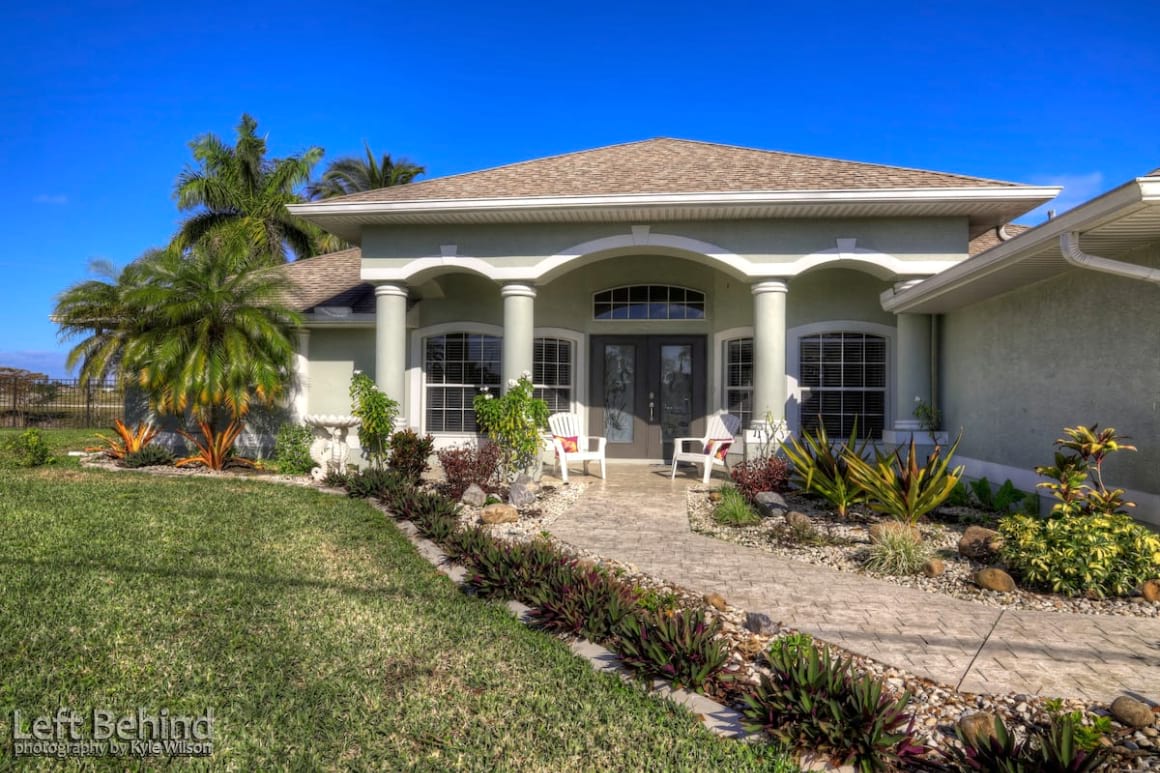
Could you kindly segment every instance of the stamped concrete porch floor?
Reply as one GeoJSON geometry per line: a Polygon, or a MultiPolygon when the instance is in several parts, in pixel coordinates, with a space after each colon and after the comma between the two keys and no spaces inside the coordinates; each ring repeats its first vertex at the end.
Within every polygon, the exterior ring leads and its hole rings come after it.
{"type": "MultiPolygon", "coordinates": [[[[1126,693],[1143,700],[1160,701],[1160,621],[1137,618],[1004,610],[780,557],[690,532],[686,508],[686,489],[701,483],[687,467],[670,483],[667,467],[622,464],[608,466],[608,481],[575,475],[588,486],[581,498],[549,528],[561,541],[637,567],[641,571],[699,593],[720,592],[733,606],[768,614],[773,620],[867,656],[961,690],[980,693],[1024,693],[1107,701],[1126,693]]],[[[714,486],[724,480],[719,472],[714,475],[714,486]]]]}

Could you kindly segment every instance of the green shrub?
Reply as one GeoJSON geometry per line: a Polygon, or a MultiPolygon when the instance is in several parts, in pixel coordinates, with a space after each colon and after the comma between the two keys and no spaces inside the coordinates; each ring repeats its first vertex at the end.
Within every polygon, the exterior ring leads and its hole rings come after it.
{"type": "Polygon", "coordinates": [[[275,466],[280,473],[288,475],[297,475],[308,474],[317,465],[310,455],[310,448],[314,440],[314,434],[308,427],[287,423],[280,428],[277,434],[275,442],[274,457],[275,466]]]}
{"type": "Polygon", "coordinates": [[[1115,514],[1075,515],[1043,519],[1025,515],[1010,515],[1000,521],[999,530],[1005,538],[1001,553],[1006,564],[1029,585],[1069,595],[1086,594],[1123,596],[1129,594],[1145,580],[1160,576],[1160,537],[1125,515],[1115,514]]]}
{"type": "Polygon", "coordinates": [[[906,459],[901,457],[901,447],[890,454],[879,455],[873,464],[856,455],[846,455],[850,479],[867,495],[870,508],[910,525],[945,501],[961,477],[963,468],[948,469],[961,438],[961,434],[948,451],[945,459],[941,457],[942,449],[936,444],[923,466],[919,467],[915,441],[912,435],[906,459]]]}
{"type": "Polygon", "coordinates": [[[13,466],[27,468],[38,467],[51,463],[54,459],[50,447],[39,429],[29,429],[5,440],[3,448],[7,463],[13,466]]]}
{"type": "Polygon", "coordinates": [[[387,499],[395,492],[406,487],[406,482],[397,472],[384,469],[368,468],[361,471],[344,476],[343,481],[349,497],[354,498],[370,498],[387,499]]]}
{"type": "Polygon", "coordinates": [[[851,507],[866,501],[866,495],[850,478],[848,460],[855,457],[860,459],[865,451],[865,444],[856,448],[857,429],[856,422],[849,441],[835,451],[826,433],[824,425],[820,421],[814,433],[803,432],[801,441],[791,437],[788,443],[782,446],[783,451],[794,467],[794,479],[803,491],[815,493],[821,496],[834,506],[839,516],[845,518],[851,507]]]}
{"type": "Polygon", "coordinates": [[[920,535],[916,529],[904,526],[899,528],[884,528],[877,540],[871,543],[864,563],[867,569],[884,574],[893,575],[912,575],[918,573],[929,556],[929,552],[920,535]]]}
{"type": "Polygon", "coordinates": [[[429,467],[429,459],[433,451],[434,439],[430,434],[421,437],[411,428],[392,434],[390,441],[390,454],[389,465],[391,469],[401,474],[413,484],[417,484],[429,467]]]}
{"type": "Polygon", "coordinates": [[[986,476],[971,482],[971,489],[980,507],[986,510],[1002,514],[1007,514],[1020,505],[1031,495],[1026,492],[1017,489],[1008,478],[998,489],[994,489],[986,476]]]}
{"type": "Polygon", "coordinates": [[[354,370],[349,390],[352,403],[352,415],[360,419],[358,434],[360,445],[372,468],[381,469],[386,466],[390,437],[393,431],[395,421],[399,414],[399,404],[381,390],[370,376],[359,370],[354,370]]]}
{"type": "Polygon", "coordinates": [[[1086,719],[1084,712],[1077,710],[1063,712],[1063,703],[1061,699],[1049,699],[1045,703],[1051,722],[1061,726],[1065,720],[1069,720],[1075,745],[1083,751],[1092,751],[1098,749],[1101,745],[1101,739],[1111,732],[1111,719],[1107,716],[1093,715],[1086,719]]]}
{"type": "Polygon", "coordinates": [[[796,658],[803,656],[814,647],[813,637],[807,633],[799,632],[782,635],[770,642],[768,650],[771,654],[771,658],[776,658],[781,662],[792,662],[796,658]]]}
{"type": "Polygon", "coordinates": [[[535,397],[531,374],[525,371],[517,381],[509,380],[508,387],[504,394],[497,398],[486,389],[474,399],[473,406],[478,426],[501,451],[502,467],[509,480],[513,480],[519,472],[531,467],[539,457],[543,449],[542,432],[548,429],[549,410],[546,401],[535,397]]]}
{"type": "Polygon", "coordinates": [[[1108,762],[1108,751],[1097,746],[1085,748],[1091,737],[1091,728],[1084,728],[1073,714],[1052,717],[1048,727],[1031,726],[1024,741],[1019,741],[999,717],[995,717],[994,734],[981,734],[969,739],[960,728],[956,728],[958,743],[939,753],[940,757],[956,769],[970,771],[978,770],[1002,773],[1083,773],[1096,770],[1108,762]]]}
{"type": "Polygon", "coordinates": [[[138,450],[125,453],[121,463],[125,468],[138,468],[154,466],[168,466],[174,464],[175,460],[174,454],[166,447],[155,444],[149,444],[138,450]]]}
{"type": "Polygon", "coordinates": [[[856,674],[850,660],[831,657],[828,651],[810,645],[773,647],[766,656],[771,675],[763,677],[755,691],[743,699],[747,727],[754,731],[763,730],[786,745],[828,756],[835,764],[852,764],[864,771],[889,770],[904,760],[922,755],[926,750],[914,743],[912,735],[913,717],[907,710],[911,695],[905,693],[896,700],[883,691],[882,682],[870,676],[856,674]]]}
{"type": "Polygon", "coordinates": [[[637,606],[642,609],[655,614],[675,611],[679,606],[679,597],[671,591],[659,591],[653,588],[648,588],[638,593],[637,606]]]}
{"type": "Polygon", "coordinates": [[[946,504],[955,507],[967,507],[972,505],[971,491],[963,480],[958,480],[947,497],[946,504]]]}
{"type": "Polygon", "coordinates": [[[704,610],[679,610],[670,613],[656,614],[640,611],[625,616],[618,627],[617,634],[612,646],[626,665],[643,677],[665,679],[674,686],[699,690],[723,668],[728,658],[728,650],[724,642],[717,638],[720,628],[718,620],[706,622],[704,610]]]}
{"type": "Polygon", "coordinates": [[[713,509],[713,518],[717,523],[729,526],[740,527],[751,526],[761,522],[761,517],[754,511],[747,498],[739,488],[727,485],[720,488],[721,499],[713,509]]]}
{"type": "Polygon", "coordinates": [[[530,594],[531,618],[541,628],[556,633],[582,637],[595,642],[603,642],[611,637],[625,616],[633,610],[637,603],[637,593],[629,586],[596,569],[569,563],[556,566],[550,570],[543,585],[534,593],[530,594]]]}

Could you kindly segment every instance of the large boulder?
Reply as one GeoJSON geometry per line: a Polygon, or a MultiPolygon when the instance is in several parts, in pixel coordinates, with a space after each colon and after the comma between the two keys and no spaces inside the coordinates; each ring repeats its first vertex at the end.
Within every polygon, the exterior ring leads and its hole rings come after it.
{"type": "Polygon", "coordinates": [[[1160,580],[1148,580],[1143,583],[1140,590],[1144,600],[1153,603],[1160,602],[1160,580]]]}
{"type": "Polygon", "coordinates": [[[527,476],[521,473],[511,485],[509,489],[508,503],[517,508],[525,508],[534,505],[536,501],[536,491],[539,487],[527,476]]]}
{"type": "Polygon", "coordinates": [[[495,525],[493,524],[513,523],[518,521],[519,517],[517,509],[511,505],[499,503],[485,507],[480,515],[481,520],[484,524],[495,525]]]}
{"type": "Polygon", "coordinates": [[[1147,704],[1126,696],[1120,696],[1113,701],[1110,707],[1110,712],[1115,719],[1123,725],[1139,729],[1151,726],[1156,718],[1151,709],[1147,704]]]}
{"type": "Polygon", "coordinates": [[[776,492],[768,491],[770,492],[760,492],[755,497],[755,503],[759,512],[763,516],[768,517],[786,512],[789,508],[783,496],[776,492]]]}
{"type": "Polygon", "coordinates": [[[461,498],[461,502],[465,505],[477,507],[482,507],[486,502],[487,494],[479,485],[472,483],[464,492],[461,498]]]}
{"type": "Polygon", "coordinates": [[[747,612],[744,625],[746,629],[756,634],[769,635],[776,634],[780,627],[767,614],[759,612],[747,612]]]}
{"type": "Polygon", "coordinates": [[[976,525],[972,525],[967,528],[960,540],[958,546],[959,553],[965,557],[978,560],[983,560],[997,553],[1003,547],[1003,536],[997,531],[976,525]]]}
{"type": "Polygon", "coordinates": [[[974,574],[974,581],[980,587],[987,590],[1005,593],[1014,592],[1017,588],[1013,578],[1003,570],[995,567],[989,567],[980,570],[974,574]]]}

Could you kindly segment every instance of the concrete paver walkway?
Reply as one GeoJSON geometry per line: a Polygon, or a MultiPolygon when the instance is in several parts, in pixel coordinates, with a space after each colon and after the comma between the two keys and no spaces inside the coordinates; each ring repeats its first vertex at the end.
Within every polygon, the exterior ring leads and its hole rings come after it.
{"type": "Polygon", "coordinates": [[[686,509],[686,489],[700,482],[687,473],[670,483],[667,470],[626,464],[609,466],[607,482],[578,476],[589,486],[577,503],[549,528],[560,540],[634,566],[642,571],[699,593],[720,592],[732,605],[768,614],[773,620],[940,683],[971,692],[1039,694],[1107,701],[1125,692],[1151,701],[1160,701],[1160,619],[1005,610],[775,556],[766,552],[690,532],[686,509]]]}

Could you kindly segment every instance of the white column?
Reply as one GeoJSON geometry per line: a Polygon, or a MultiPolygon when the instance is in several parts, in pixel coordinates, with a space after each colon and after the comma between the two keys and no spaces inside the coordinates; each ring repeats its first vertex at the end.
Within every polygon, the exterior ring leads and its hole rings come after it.
{"type": "Polygon", "coordinates": [[[503,299],[503,352],[502,375],[505,392],[510,380],[518,380],[523,371],[532,372],[534,361],[534,300],[537,292],[531,285],[520,283],[504,284],[500,291],[503,299]]]}
{"type": "Polygon", "coordinates": [[[752,285],[754,336],[753,420],[755,428],[764,428],[767,413],[771,415],[775,422],[784,422],[786,398],[786,297],[788,288],[785,281],[771,278],[752,285]]]}
{"type": "Polygon", "coordinates": [[[294,381],[292,386],[290,406],[292,418],[297,423],[302,423],[308,413],[310,384],[309,379],[309,351],[310,329],[302,328],[296,331],[296,351],[294,357],[294,381]]]}
{"type": "Polygon", "coordinates": [[[405,416],[406,332],[406,316],[408,292],[406,286],[397,284],[381,284],[376,286],[375,382],[379,388],[400,405],[401,416],[405,416]]]}

